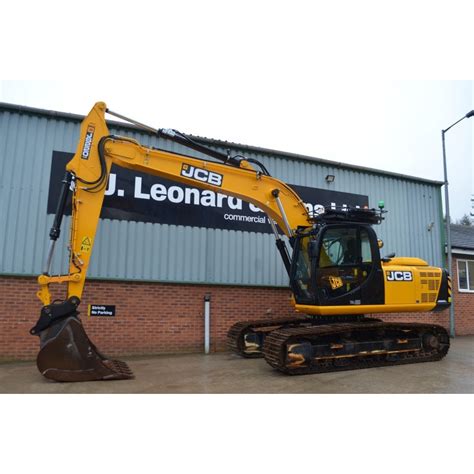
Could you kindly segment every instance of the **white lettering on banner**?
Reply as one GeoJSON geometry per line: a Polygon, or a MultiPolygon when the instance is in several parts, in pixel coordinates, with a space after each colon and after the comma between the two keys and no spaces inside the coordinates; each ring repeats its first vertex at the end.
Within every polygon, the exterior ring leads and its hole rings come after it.
{"type": "MultiPolygon", "coordinates": [[[[213,165],[202,162],[200,167],[190,163],[181,163],[179,168],[175,169],[178,181],[160,176],[146,176],[138,171],[111,169],[105,188],[105,201],[101,214],[101,218],[131,221],[160,223],[211,228],[235,229],[254,232],[271,232],[266,212],[268,204],[276,211],[271,196],[261,202],[253,199],[251,203],[237,196],[227,196],[226,173],[220,174],[209,169],[213,165]],[[208,214],[208,210],[215,211],[208,214]]],[[[335,206],[339,209],[347,208],[344,204],[364,207],[368,205],[368,196],[290,184],[301,197],[302,201],[311,216],[323,212],[325,206],[335,206]]],[[[59,182],[64,172],[64,166],[74,155],[70,153],[53,151],[53,158],[51,166],[51,180],[48,198],[47,214],[55,214],[59,193],[53,183],[59,182]]],[[[91,123],[88,130],[89,136],[83,143],[84,159],[91,159],[95,137],[90,136],[95,132],[91,123]]],[[[292,205],[286,195],[282,198],[284,207],[292,205]]],[[[69,205],[66,210],[67,216],[72,212],[69,205]]],[[[232,188],[233,192],[239,193],[239,188],[232,188]]]]}
{"type": "MultiPolygon", "coordinates": [[[[198,206],[223,208],[227,207],[232,210],[243,210],[242,199],[209,190],[203,190],[175,185],[168,187],[160,183],[156,183],[151,186],[148,194],[143,187],[143,182],[142,177],[136,176],[134,184],[134,198],[138,199],[149,200],[160,202],[168,201],[175,204],[190,204],[198,206]]],[[[109,177],[107,188],[105,192],[106,197],[116,194],[120,196],[124,195],[123,190],[117,190],[117,178],[115,173],[111,173],[109,177]]],[[[267,222],[266,218],[260,216],[255,219],[251,216],[242,216],[238,214],[225,214],[223,219],[262,223],[267,222]]],[[[310,214],[319,214],[324,212],[324,206],[316,203],[303,203],[310,214]]],[[[249,202],[249,208],[251,212],[258,213],[265,213],[261,209],[249,202]]],[[[194,168],[192,171],[197,180],[199,179],[203,170],[194,168]]],[[[386,279],[400,281],[400,280],[394,276],[386,279]]],[[[331,208],[336,208],[336,203],[331,202],[331,208]]],[[[341,204],[342,209],[347,209],[347,204],[341,204]]]]}
{"type": "Polygon", "coordinates": [[[237,210],[242,210],[242,201],[241,199],[230,196],[229,198],[228,196],[228,205],[230,209],[237,210]]]}
{"type": "Polygon", "coordinates": [[[200,192],[198,189],[194,188],[185,188],[185,204],[190,204],[191,202],[191,197],[192,195],[194,205],[199,205],[200,197],[200,192]]]}
{"type": "Polygon", "coordinates": [[[202,205],[206,207],[216,207],[215,193],[214,192],[209,190],[202,191],[201,204],[202,205]]]}
{"type": "Polygon", "coordinates": [[[168,190],[168,200],[174,203],[179,203],[183,202],[184,198],[184,193],[183,189],[177,186],[171,186],[168,190]]]}
{"type": "Polygon", "coordinates": [[[150,195],[153,200],[158,201],[165,201],[167,198],[167,191],[165,186],[161,184],[155,184],[151,186],[150,191],[150,195]]]}
{"type": "Polygon", "coordinates": [[[251,211],[256,212],[264,212],[261,209],[251,203],[249,203],[249,207],[251,211]]]}
{"type": "Polygon", "coordinates": [[[140,199],[150,199],[150,195],[148,194],[142,193],[141,189],[142,185],[142,178],[140,177],[135,177],[135,184],[134,197],[140,199]]]}
{"type": "Polygon", "coordinates": [[[115,193],[116,187],[116,175],[113,173],[112,172],[109,176],[107,188],[105,192],[105,196],[113,195],[115,193]]]}
{"type": "MultiPolygon", "coordinates": [[[[149,200],[150,198],[155,201],[162,202],[167,200],[176,204],[190,204],[207,207],[215,207],[222,208],[226,206],[234,210],[242,210],[242,200],[222,193],[216,193],[210,190],[201,190],[194,188],[185,188],[175,185],[168,188],[165,185],[158,183],[152,185],[149,194],[144,191],[141,177],[135,177],[134,197],[138,199],[144,199],[149,200]]],[[[109,184],[105,195],[113,195],[116,190],[116,175],[111,173],[109,179],[109,184]]],[[[259,212],[263,212],[257,208],[259,212]]]]}
{"type": "Polygon", "coordinates": [[[255,222],[253,223],[267,223],[269,222],[267,218],[263,216],[250,216],[235,214],[224,214],[224,218],[225,220],[234,221],[255,222]]]}

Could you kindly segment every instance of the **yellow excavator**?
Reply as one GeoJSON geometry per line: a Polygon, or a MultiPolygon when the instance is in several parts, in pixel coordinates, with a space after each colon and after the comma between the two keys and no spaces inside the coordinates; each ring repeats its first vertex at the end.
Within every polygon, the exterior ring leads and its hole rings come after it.
{"type": "Polygon", "coordinates": [[[446,271],[432,266],[421,259],[379,255],[381,244],[372,226],[382,222],[384,211],[382,202],[377,210],[355,208],[327,209],[322,213],[311,215],[293,188],[271,176],[263,164],[254,159],[217,151],[174,129],[155,129],[108,110],[104,102],[97,102],[82,122],[77,150],[67,165],[56,213],[50,233],[50,245],[43,274],[38,277],[39,289],[37,294],[43,305],[38,322],[29,332],[40,337],[40,349],[37,359],[38,370],[49,379],[66,382],[133,378],[133,374],[125,362],[107,358],[94,345],[85,333],[78,312],[109,175],[112,164],[240,198],[255,205],[266,213],[274,234],[277,247],[289,276],[297,317],[239,322],[229,329],[228,346],[243,357],[264,357],[271,366],[287,374],[304,374],[440,360],[448,351],[450,342],[446,329],[436,324],[384,322],[367,314],[399,312],[425,312],[445,309],[450,303],[451,281],[446,271]],[[204,154],[206,159],[195,158],[142,145],[132,138],[110,134],[105,119],[107,113],[204,154]],[[69,251],[69,272],[64,275],[50,275],[51,262],[70,191],[72,194],[72,210],[69,251]],[[62,301],[51,301],[50,284],[67,283],[67,297],[62,301]]]}

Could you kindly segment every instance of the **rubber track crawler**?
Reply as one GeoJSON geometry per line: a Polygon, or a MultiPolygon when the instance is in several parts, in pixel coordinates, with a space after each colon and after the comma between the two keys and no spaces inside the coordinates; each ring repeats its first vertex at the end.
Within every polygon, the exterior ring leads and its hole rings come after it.
{"type": "Polygon", "coordinates": [[[265,338],[263,353],[266,361],[274,368],[291,375],[320,373],[423,362],[438,361],[447,354],[450,344],[448,332],[440,326],[428,324],[371,322],[367,323],[344,323],[318,326],[280,329],[272,332],[265,338]]]}
{"type": "Polygon", "coordinates": [[[285,318],[262,320],[244,321],[234,324],[228,332],[227,344],[229,349],[239,355],[246,358],[256,358],[263,357],[263,350],[265,338],[274,331],[278,330],[300,328],[308,328],[322,325],[330,323],[345,322],[376,322],[381,320],[373,318],[368,318],[363,315],[344,316],[327,317],[321,316],[317,317],[303,316],[285,318]]]}
{"type": "Polygon", "coordinates": [[[286,318],[262,320],[244,321],[239,322],[233,325],[228,332],[227,339],[227,343],[229,350],[236,353],[241,356],[247,358],[256,358],[263,357],[262,351],[264,338],[267,334],[278,329],[293,327],[298,327],[299,325],[310,324],[310,319],[302,317],[298,318],[286,318]]]}

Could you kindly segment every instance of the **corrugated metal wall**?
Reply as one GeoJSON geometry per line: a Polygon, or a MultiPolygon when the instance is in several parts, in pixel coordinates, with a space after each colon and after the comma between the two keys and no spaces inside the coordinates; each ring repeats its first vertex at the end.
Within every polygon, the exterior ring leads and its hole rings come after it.
{"type": "MultiPolygon", "coordinates": [[[[287,277],[271,235],[235,231],[119,221],[101,220],[89,273],[91,277],[182,282],[287,286],[287,277]]],[[[79,123],[77,119],[59,114],[54,116],[43,113],[19,112],[0,104],[0,274],[35,275],[41,273],[48,245],[48,235],[53,216],[47,216],[46,211],[52,151],[74,152],[79,133],[79,123]]],[[[385,243],[382,253],[421,257],[436,265],[442,265],[439,184],[406,179],[400,177],[314,161],[298,160],[287,156],[252,150],[239,150],[247,156],[261,160],[274,176],[291,184],[369,195],[369,206],[376,206],[379,199],[384,199],[388,213],[386,221],[375,229],[385,243]],[[333,173],[336,177],[334,184],[326,184],[324,177],[333,173]]],[[[112,132],[132,136],[144,144],[156,146],[194,156],[200,155],[178,145],[125,128],[110,127],[112,132]]],[[[63,232],[53,266],[54,273],[66,272],[67,267],[66,239],[70,217],[63,220],[63,232]]]]}

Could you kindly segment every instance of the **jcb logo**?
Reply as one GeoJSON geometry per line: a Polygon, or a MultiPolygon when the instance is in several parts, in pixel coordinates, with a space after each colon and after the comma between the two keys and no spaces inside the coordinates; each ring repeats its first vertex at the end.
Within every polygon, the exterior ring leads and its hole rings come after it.
{"type": "Polygon", "coordinates": [[[412,281],[413,279],[412,272],[408,271],[387,271],[386,273],[386,277],[387,281],[412,281]]]}
{"type": "Polygon", "coordinates": [[[88,160],[95,130],[95,128],[93,125],[89,125],[87,129],[87,131],[83,148],[81,156],[82,159],[87,160],[88,160]]]}
{"type": "Polygon", "coordinates": [[[329,280],[332,291],[342,287],[343,286],[343,282],[341,277],[329,276],[329,280]]]}
{"type": "Polygon", "coordinates": [[[198,181],[205,182],[215,186],[222,187],[223,175],[200,168],[198,168],[188,164],[182,164],[181,175],[188,178],[194,179],[198,181]]]}

